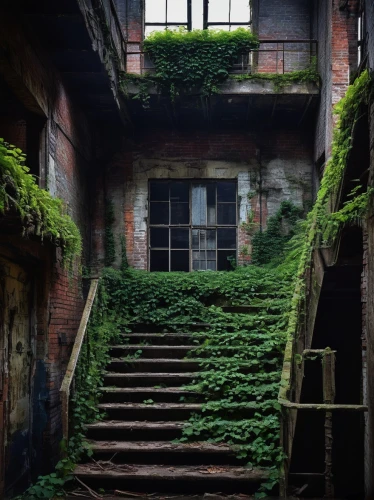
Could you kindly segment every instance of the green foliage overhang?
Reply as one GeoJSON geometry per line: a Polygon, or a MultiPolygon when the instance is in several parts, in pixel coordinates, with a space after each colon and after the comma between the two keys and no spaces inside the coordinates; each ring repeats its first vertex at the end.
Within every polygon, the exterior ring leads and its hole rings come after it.
{"type": "Polygon", "coordinates": [[[204,94],[210,94],[217,91],[217,85],[228,77],[230,69],[239,56],[248,52],[253,49],[258,47],[258,39],[249,29],[239,28],[230,32],[219,30],[197,30],[189,31],[182,28],[178,30],[167,30],[150,34],[144,41],[144,50],[151,58],[155,66],[155,78],[168,89],[171,94],[177,93],[182,89],[197,88],[201,87],[204,94]]]}
{"type": "MultiPolygon", "coordinates": [[[[285,363],[292,362],[293,342],[305,317],[305,308],[307,287],[306,274],[311,262],[313,250],[319,246],[327,246],[332,244],[342,228],[347,225],[356,224],[366,216],[369,203],[373,193],[373,187],[358,185],[352,189],[345,201],[340,200],[342,187],[353,141],[354,127],[364,110],[370,104],[373,87],[373,81],[368,71],[364,71],[348,89],[344,98],[339,101],[334,110],[337,120],[333,135],[332,152],[331,158],[327,162],[315,203],[308,215],[304,227],[303,236],[298,235],[299,249],[299,265],[296,278],[287,332],[288,340],[285,357],[285,363]],[[331,206],[338,207],[331,211],[331,206]]],[[[289,370],[285,370],[284,378],[279,393],[280,399],[286,399],[290,390],[289,370]]]]}
{"type": "Polygon", "coordinates": [[[34,177],[29,173],[29,169],[25,166],[26,156],[20,149],[6,142],[0,137],[0,215],[4,215],[7,211],[13,210],[21,217],[24,235],[34,235],[51,240],[54,244],[62,248],[65,263],[72,263],[73,259],[81,254],[82,245],[80,231],[69,215],[65,213],[62,199],[52,197],[46,190],[39,188],[34,177]]]}

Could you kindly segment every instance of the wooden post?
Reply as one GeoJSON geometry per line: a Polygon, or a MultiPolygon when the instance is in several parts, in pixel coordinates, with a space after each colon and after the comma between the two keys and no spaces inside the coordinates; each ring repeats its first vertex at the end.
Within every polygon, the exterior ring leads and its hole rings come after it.
{"type": "MultiPolygon", "coordinates": [[[[332,448],[333,444],[332,425],[332,411],[326,411],[325,416],[325,425],[324,423],[325,433],[325,497],[330,498],[334,498],[334,492],[332,468],[332,448]]],[[[325,404],[334,404],[335,396],[335,354],[330,348],[326,348],[324,352],[322,361],[323,373],[323,398],[325,404]]]]}

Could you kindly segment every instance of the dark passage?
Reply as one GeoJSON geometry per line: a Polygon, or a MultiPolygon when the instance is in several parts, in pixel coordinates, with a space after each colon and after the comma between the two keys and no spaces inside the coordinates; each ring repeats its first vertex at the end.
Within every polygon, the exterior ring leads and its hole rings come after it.
{"type": "MultiPolygon", "coordinates": [[[[361,292],[362,252],[362,231],[358,228],[351,228],[343,234],[337,264],[326,270],[317,313],[312,348],[321,349],[328,347],[336,351],[336,404],[362,404],[362,342],[361,338],[362,326],[361,292]]],[[[335,497],[342,498],[364,498],[364,418],[362,413],[342,412],[335,412],[333,416],[333,466],[335,497]]],[[[299,473],[315,473],[307,480],[303,477],[303,484],[307,482],[309,487],[302,494],[310,496],[323,495],[324,485],[324,414],[313,412],[299,412],[295,439],[292,469],[293,479],[300,478],[299,473]]],[[[301,403],[323,403],[321,359],[316,359],[305,362],[305,374],[301,403]]]]}

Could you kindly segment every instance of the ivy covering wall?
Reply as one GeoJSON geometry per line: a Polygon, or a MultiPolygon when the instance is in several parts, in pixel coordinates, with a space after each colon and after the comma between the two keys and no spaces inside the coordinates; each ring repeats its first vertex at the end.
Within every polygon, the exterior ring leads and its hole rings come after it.
{"type": "Polygon", "coordinates": [[[35,177],[31,175],[26,165],[26,156],[20,149],[0,138],[0,216],[10,212],[18,215],[21,220],[24,236],[32,235],[48,239],[54,244],[62,248],[65,263],[71,263],[76,256],[80,256],[82,248],[81,236],[78,228],[70,216],[65,213],[64,203],[61,199],[52,197],[46,190],[39,188],[35,177]]]}

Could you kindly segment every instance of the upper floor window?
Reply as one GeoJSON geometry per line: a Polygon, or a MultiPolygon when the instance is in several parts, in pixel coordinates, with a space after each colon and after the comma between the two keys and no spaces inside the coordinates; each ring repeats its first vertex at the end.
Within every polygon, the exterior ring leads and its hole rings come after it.
{"type": "Polygon", "coordinates": [[[234,29],[238,27],[248,27],[251,23],[251,13],[250,0],[145,0],[145,36],[154,31],[183,26],[189,30],[194,29],[199,29],[216,28],[228,30],[234,29]]]}

